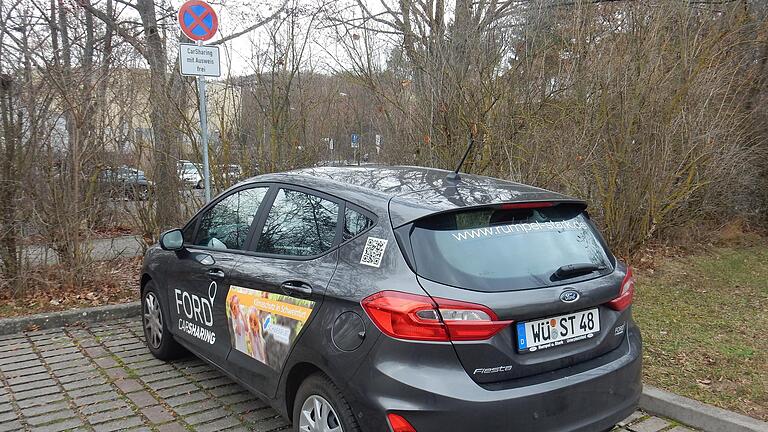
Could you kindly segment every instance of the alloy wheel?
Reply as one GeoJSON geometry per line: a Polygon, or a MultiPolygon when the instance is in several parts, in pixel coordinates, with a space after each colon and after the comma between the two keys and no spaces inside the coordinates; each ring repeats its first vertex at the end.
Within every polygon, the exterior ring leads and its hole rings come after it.
{"type": "Polygon", "coordinates": [[[153,292],[148,292],[145,296],[144,324],[147,341],[152,347],[156,349],[160,347],[163,335],[162,316],[158,299],[153,292]]]}
{"type": "Polygon", "coordinates": [[[299,424],[299,431],[304,432],[343,432],[343,430],[336,413],[331,404],[325,399],[318,395],[312,395],[307,398],[302,406],[299,424]]]}

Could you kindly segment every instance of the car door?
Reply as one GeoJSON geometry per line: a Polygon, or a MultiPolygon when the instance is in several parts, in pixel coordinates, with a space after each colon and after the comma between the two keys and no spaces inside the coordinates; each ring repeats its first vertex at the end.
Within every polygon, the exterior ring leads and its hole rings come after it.
{"type": "Polygon", "coordinates": [[[335,270],[338,256],[336,248],[341,234],[340,201],[320,193],[292,186],[278,186],[272,193],[273,197],[271,207],[259,222],[249,248],[252,253],[243,256],[232,273],[230,290],[227,300],[230,334],[233,348],[228,356],[228,362],[248,386],[268,396],[274,396],[282,369],[295,343],[317,313],[327,286],[335,270]]]}
{"type": "Polygon", "coordinates": [[[245,249],[252,234],[257,213],[269,190],[267,185],[239,188],[219,198],[200,213],[185,229],[185,248],[176,254],[176,261],[167,269],[169,302],[172,321],[170,325],[176,335],[192,346],[198,354],[222,366],[230,348],[224,304],[228,292],[232,270],[236,265],[240,254],[245,249]]]}

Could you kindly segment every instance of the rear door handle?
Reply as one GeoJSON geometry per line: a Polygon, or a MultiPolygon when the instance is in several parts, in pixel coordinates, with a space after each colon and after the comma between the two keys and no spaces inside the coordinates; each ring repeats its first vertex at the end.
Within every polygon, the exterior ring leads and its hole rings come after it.
{"type": "Polygon", "coordinates": [[[225,278],[225,274],[223,270],[219,269],[211,269],[206,272],[206,273],[209,278],[213,280],[222,280],[225,278]]]}
{"type": "Polygon", "coordinates": [[[296,295],[300,297],[307,297],[311,295],[313,291],[311,285],[300,281],[287,281],[281,284],[281,290],[287,295],[296,295]]]}

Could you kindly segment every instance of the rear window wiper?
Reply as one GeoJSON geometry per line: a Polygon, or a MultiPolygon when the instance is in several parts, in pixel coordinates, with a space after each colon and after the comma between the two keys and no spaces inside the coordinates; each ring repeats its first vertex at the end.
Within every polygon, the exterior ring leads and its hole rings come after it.
{"type": "Polygon", "coordinates": [[[603,270],[607,267],[592,263],[576,263],[574,264],[568,264],[560,267],[551,275],[550,279],[553,281],[566,279],[581,275],[587,274],[596,271],[603,270]]]}

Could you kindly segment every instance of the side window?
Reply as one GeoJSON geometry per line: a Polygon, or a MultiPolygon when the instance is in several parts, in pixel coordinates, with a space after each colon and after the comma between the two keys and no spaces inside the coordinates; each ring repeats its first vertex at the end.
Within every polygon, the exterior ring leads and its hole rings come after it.
{"type": "Polygon", "coordinates": [[[257,246],[257,252],[293,256],[310,256],[319,254],[328,250],[333,246],[338,218],[339,207],[337,203],[298,191],[280,189],[276,196],[269,213],[257,246]]]}
{"type": "Polygon", "coordinates": [[[371,219],[360,213],[348,208],[345,211],[345,223],[343,233],[343,240],[347,240],[352,238],[364,231],[373,225],[373,221],[371,219]]]}
{"type": "Polygon", "coordinates": [[[195,245],[219,249],[243,249],[248,232],[260,205],[268,190],[268,187],[257,187],[239,191],[228,196],[219,202],[202,216],[197,234],[194,241],[195,245]]]}

